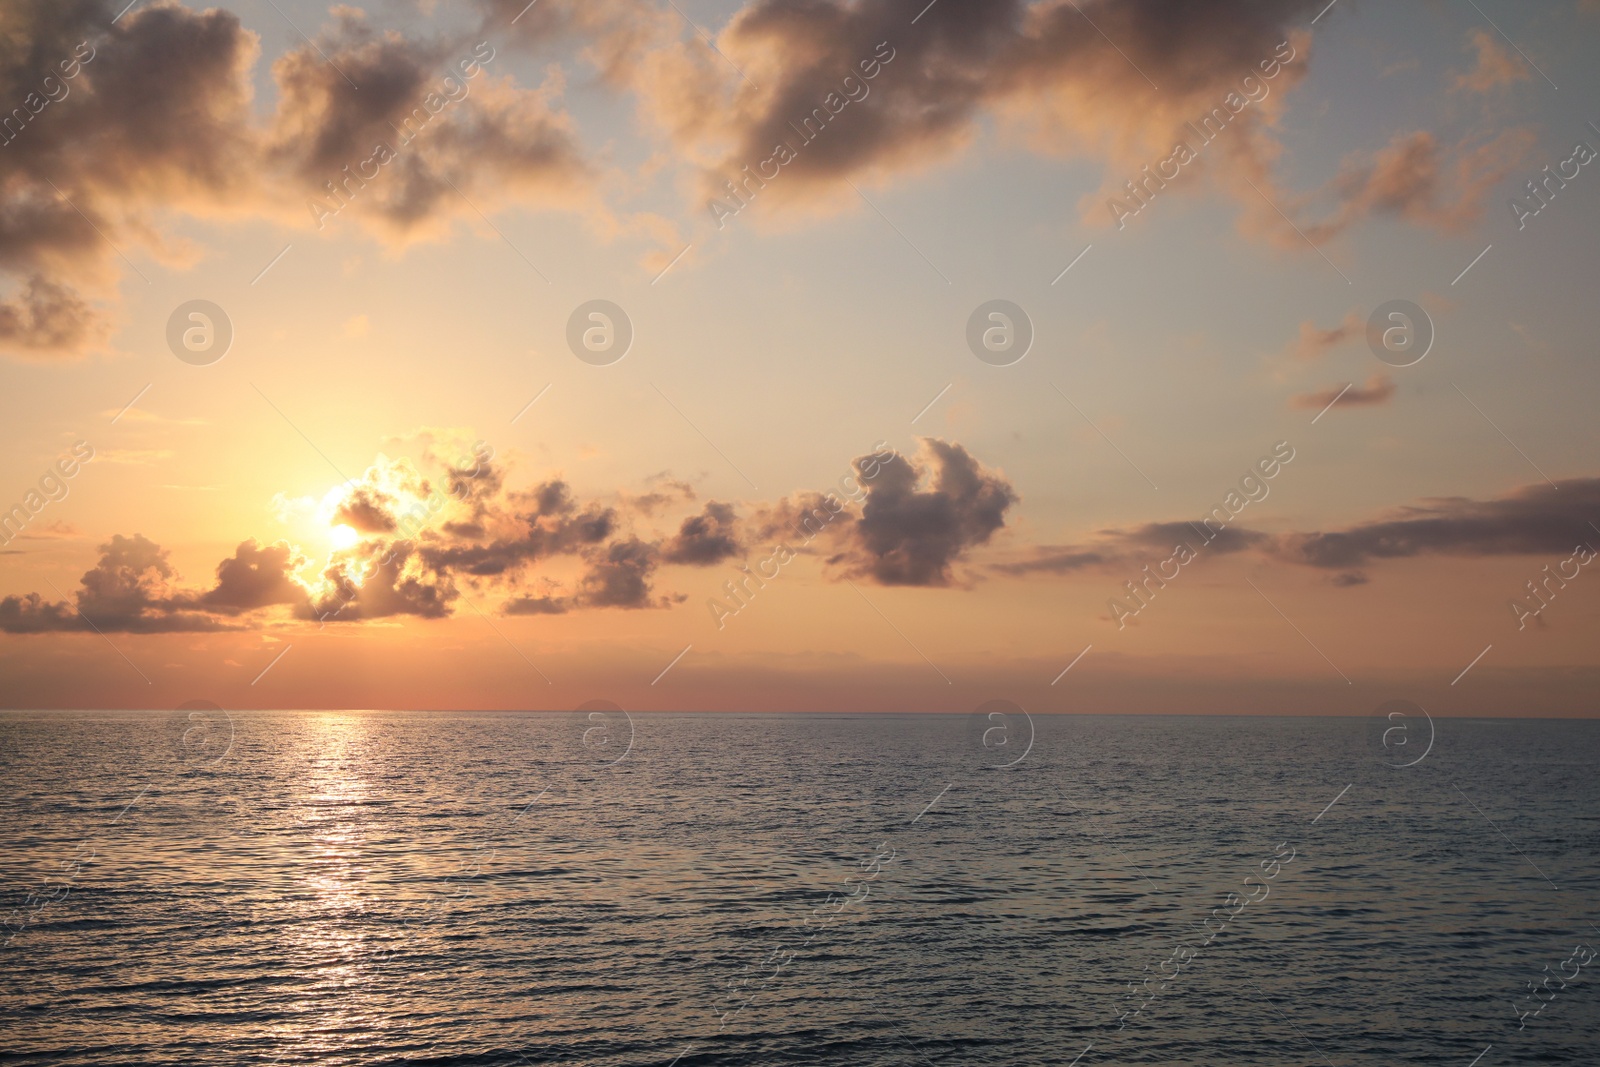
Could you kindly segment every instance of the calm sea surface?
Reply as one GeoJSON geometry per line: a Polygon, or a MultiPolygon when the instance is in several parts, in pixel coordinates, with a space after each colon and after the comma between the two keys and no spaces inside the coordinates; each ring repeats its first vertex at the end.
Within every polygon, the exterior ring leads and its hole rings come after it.
{"type": "Polygon", "coordinates": [[[1600,723],[1411,719],[1402,728],[1360,720],[1149,717],[794,716],[447,713],[206,713],[5,713],[0,726],[0,1063],[76,1064],[676,1064],[1049,1065],[1409,1065],[1600,1064],[1600,723]]]}

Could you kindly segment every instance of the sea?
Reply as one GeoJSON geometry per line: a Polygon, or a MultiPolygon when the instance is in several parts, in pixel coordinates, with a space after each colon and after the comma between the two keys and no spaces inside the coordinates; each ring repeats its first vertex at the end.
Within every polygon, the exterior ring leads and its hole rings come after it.
{"type": "Polygon", "coordinates": [[[1432,718],[1415,706],[1370,718],[1033,715],[1004,703],[967,715],[639,714],[599,703],[568,713],[331,711],[3,712],[0,731],[0,1064],[603,1065],[607,1067],[742,1065],[1317,1067],[1600,1063],[1600,722],[1432,718]]]}

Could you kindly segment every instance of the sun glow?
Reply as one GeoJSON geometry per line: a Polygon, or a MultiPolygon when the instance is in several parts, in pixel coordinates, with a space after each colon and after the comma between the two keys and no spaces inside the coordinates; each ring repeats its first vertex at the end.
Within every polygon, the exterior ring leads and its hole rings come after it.
{"type": "Polygon", "coordinates": [[[334,548],[340,550],[351,547],[359,541],[360,535],[353,527],[347,524],[340,524],[333,527],[330,532],[330,539],[334,548]]]}

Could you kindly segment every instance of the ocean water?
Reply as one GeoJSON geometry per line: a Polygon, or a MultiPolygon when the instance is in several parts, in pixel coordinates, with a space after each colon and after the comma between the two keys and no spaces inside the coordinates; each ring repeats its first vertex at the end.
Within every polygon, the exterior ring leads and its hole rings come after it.
{"type": "Polygon", "coordinates": [[[1051,1065],[1496,1065],[1600,1063],[1600,808],[1595,781],[1600,724],[1585,722],[1389,719],[850,715],[627,715],[603,709],[572,713],[3,713],[0,732],[0,1062],[35,1064],[674,1064],[1051,1065]]]}

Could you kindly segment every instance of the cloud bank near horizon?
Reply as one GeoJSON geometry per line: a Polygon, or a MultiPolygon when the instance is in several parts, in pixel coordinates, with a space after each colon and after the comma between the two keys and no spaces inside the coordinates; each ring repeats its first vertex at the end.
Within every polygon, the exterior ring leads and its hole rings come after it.
{"type": "Polygon", "coordinates": [[[1020,499],[1004,474],[986,467],[957,443],[924,437],[918,455],[907,457],[887,448],[855,459],[844,493],[804,493],[752,505],[742,517],[732,502],[699,501],[692,487],[675,482],[665,491],[582,501],[560,476],[520,489],[508,488],[505,467],[484,443],[431,479],[407,461],[382,457],[361,476],[317,501],[278,501],[282,510],[306,515],[348,534],[319,564],[298,544],[247,539],[215,567],[215,582],[206,588],[184,588],[166,550],[140,534],[116,535],[100,547],[100,559],[82,578],[72,601],[49,601],[37,593],[0,599],[0,631],[16,634],[89,630],[142,633],[247,629],[269,622],[356,623],[401,616],[435,620],[452,616],[464,594],[496,596],[505,615],[558,615],[580,610],[666,608],[687,599],[683,594],[657,591],[661,566],[712,567],[771,544],[792,545],[791,552],[823,553],[829,576],[892,585],[942,587],[957,584],[955,569],[1006,525],[1006,514],[1020,499]],[[657,529],[661,515],[697,504],[670,532],[657,529]]]}

